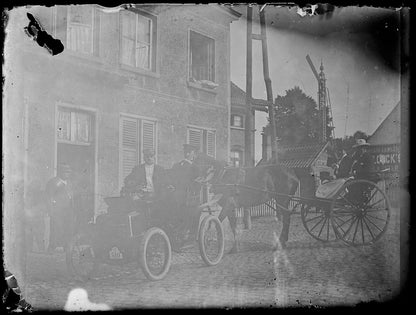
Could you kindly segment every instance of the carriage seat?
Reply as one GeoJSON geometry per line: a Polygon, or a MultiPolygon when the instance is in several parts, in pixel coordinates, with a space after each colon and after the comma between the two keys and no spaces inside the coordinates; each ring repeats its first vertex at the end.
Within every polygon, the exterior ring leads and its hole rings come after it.
{"type": "Polygon", "coordinates": [[[335,195],[348,179],[349,178],[340,178],[338,179],[332,180],[323,184],[319,185],[316,191],[316,197],[329,199],[334,197],[335,195]]]}

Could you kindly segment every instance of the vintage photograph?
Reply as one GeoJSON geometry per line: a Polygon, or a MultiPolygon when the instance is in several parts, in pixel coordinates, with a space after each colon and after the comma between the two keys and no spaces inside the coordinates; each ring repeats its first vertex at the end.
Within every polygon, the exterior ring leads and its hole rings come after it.
{"type": "Polygon", "coordinates": [[[369,302],[388,303],[401,295],[406,277],[408,204],[407,171],[409,108],[409,7],[394,7],[275,4],[166,4],[126,4],[111,8],[96,4],[40,6],[17,6],[6,11],[3,74],[3,253],[4,281],[3,304],[8,312],[112,310],[151,308],[272,308],[354,306],[369,302]]]}

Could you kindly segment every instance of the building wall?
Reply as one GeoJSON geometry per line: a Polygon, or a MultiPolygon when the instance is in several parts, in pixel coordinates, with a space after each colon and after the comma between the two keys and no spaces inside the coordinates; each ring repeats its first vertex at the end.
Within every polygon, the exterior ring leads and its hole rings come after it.
{"type": "Polygon", "coordinates": [[[400,121],[400,104],[398,104],[370,137],[367,141],[373,145],[369,147],[369,151],[373,158],[373,172],[379,172],[384,170],[388,170],[380,173],[382,179],[380,183],[389,198],[390,202],[393,207],[397,207],[399,204],[399,196],[400,192],[399,185],[400,159],[400,145],[401,141],[400,136],[401,132],[400,121]]]}
{"type": "MultiPolygon", "coordinates": [[[[118,194],[120,186],[119,179],[119,122],[120,112],[157,119],[157,162],[167,168],[183,157],[182,144],[186,142],[187,124],[216,129],[216,158],[227,160],[229,149],[228,139],[229,135],[229,25],[231,18],[217,9],[206,8],[202,11],[194,6],[177,6],[173,7],[161,6],[156,10],[158,31],[157,50],[157,67],[155,73],[127,70],[120,66],[119,59],[120,44],[119,35],[120,27],[119,14],[96,13],[99,17],[98,56],[85,57],[65,49],[63,53],[53,56],[32,41],[22,31],[13,41],[19,48],[23,62],[24,73],[19,84],[25,103],[28,109],[28,154],[29,158],[28,181],[39,180],[44,183],[55,174],[56,131],[55,126],[56,106],[60,104],[91,109],[96,114],[97,130],[96,145],[97,185],[96,194],[103,196],[118,194]],[[215,39],[215,81],[219,85],[214,91],[192,86],[188,83],[188,34],[190,29],[203,33],[215,39]]],[[[61,6],[57,11],[57,19],[54,23],[54,8],[40,8],[33,7],[28,10],[20,8],[15,10],[17,24],[20,29],[29,24],[25,14],[29,11],[37,17],[48,32],[61,39],[66,35],[59,19],[65,17],[61,6]]]]}

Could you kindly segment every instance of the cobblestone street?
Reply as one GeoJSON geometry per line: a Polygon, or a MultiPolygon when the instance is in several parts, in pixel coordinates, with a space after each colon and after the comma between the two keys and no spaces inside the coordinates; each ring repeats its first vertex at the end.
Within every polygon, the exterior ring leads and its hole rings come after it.
{"type": "Polygon", "coordinates": [[[298,215],[293,216],[289,242],[286,249],[274,250],[276,232],[280,234],[281,224],[273,218],[254,218],[252,230],[243,230],[241,234],[242,244],[240,252],[233,254],[227,253],[231,247],[230,234],[227,220],[224,224],[226,228],[226,253],[223,259],[216,267],[206,267],[200,256],[196,246],[185,253],[174,253],[171,270],[165,279],[154,282],[147,280],[142,272],[135,265],[117,266],[102,266],[96,279],[82,284],[66,277],[64,254],[45,255],[33,253],[29,254],[28,281],[25,292],[28,300],[35,309],[62,309],[71,289],[81,287],[87,290],[90,301],[97,303],[105,303],[114,309],[153,307],[224,307],[257,306],[255,307],[310,305],[353,305],[363,301],[387,301],[400,292],[399,276],[400,266],[398,209],[393,209],[390,224],[386,234],[375,245],[363,247],[349,247],[339,242],[329,244],[319,243],[307,234],[298,215]]]}

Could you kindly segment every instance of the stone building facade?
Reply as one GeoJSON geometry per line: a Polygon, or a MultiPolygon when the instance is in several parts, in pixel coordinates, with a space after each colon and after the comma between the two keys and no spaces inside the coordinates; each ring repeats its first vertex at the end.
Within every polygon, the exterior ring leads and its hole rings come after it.
{"type": "MultiPolygon", "coordinates": [[[[102,197],[118,195],[124,178],[135,165],[143,162],[142,149],[153,148],[156,152],[156,162],[167,169],[183,157],[182,144],[192,143],[208,154],[222,160],[228,160],[229,153],[230,81],[230,23],[239,18],[240,14],[224,6],[214,5],[141,5],[112,12],[95,5],[16,8],[10,14],[6,44],[6,57],[14,74],[8,75],[12,80],[3,111],[7,113],[4,125],[10,132],[5,135],[11,145],[15,132],[11,123],[21,119],[22,129],[18,134],[24,138],[24,155],[20,157],[24,168],[24,188],[42,190],[47,180],[56,174],[57,164],[69,163],[74,171],[74,179],[79,190],[81,206],[95,214],[105,208],[102,197]],[[60,54],[53,56],[26,35],[22,29],[29,24],[26,12],[33,14],[49,34],[62,41],[66,49],[60,54]]],[[[13,158],[6,150],[5,163],[11,162],[13,158]]]]}

